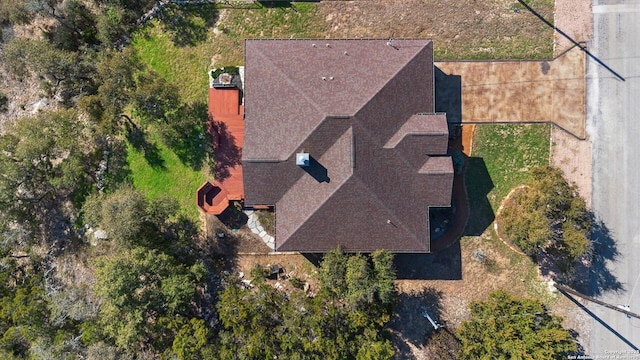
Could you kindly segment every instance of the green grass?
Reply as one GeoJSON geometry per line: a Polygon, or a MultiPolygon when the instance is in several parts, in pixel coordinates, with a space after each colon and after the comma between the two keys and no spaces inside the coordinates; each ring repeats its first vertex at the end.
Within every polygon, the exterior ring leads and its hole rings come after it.
{"type": "Polygon", "coordinates": [[[484,159],[487,171],[493,183],[493,188],[488,194],[488,199],[494,210],[498,209],[499,204],[511,189],[530,180],[529,170],[536,166],[547,165],[549,161],[550,133],[551,126],[546,124],[534,125],[508,124],[510,125],[480,125],[476,127],[474,138],[474,146],[472,156],[484,159]]]}
{"type": "Polygon", "coordinates": [[[282,7],[270,8],[256,4],[253,8],[243,9],[218,9],[206,5],[201,11],[188,11],[180,15],[192,20],[182,21],[193,28],[193,41],[177,41],[175,35],[165,21],[156,21],[133,34],[132,45],[142,61],[168,81],[179,87],[183,99],[187,102],[201,101],[206,99],[208,86],[208,70],[219,67],[233,65],[242,65],[244,61],[244,38],[263,38],[318,37],[323,36],[322,20],[316,15],[317,5],[313,3],[296,3],[290,7],[282,7]],[[212,19],[222,15],[218,28],[218,35],[214,34],[212,19]]]}
{"type": "MultiPolygon", "coordinates": [[[[165,79],[179,88],[182,100],[187,103],[206,102],[208,89],[208,70],[218,67],[243,64],[244,38],[277,37],[318,37],[322,35],[320,26],[321,20],[316,14],[317,5],[313,3],[295,3],[292,7],[267,8],[258,4],[249,9],[236,9],[220,10],[213,6],[191,7],[184,9],[171,8],[171,18],[155,21],[133,34],[132,45],[143,62],[165,79]],[[213,31],[214,21],[220,15],[219,11],[224,11],[223,18],[219,25],[220,32],[216,36],[213,31]],[[172,22],[178,22],[182,27],[182,32],[177,33],[174,26],[168,26],[172,22]]],[[[142,151],[137,151],[129,144],[128,149],[128,161],[134,186],[151,198],[166,194],[176,197],[181,205],[181,212],[193,220],[199,218],[195,203],[195,191],[207,177],[203,171],[196,171],[181,162],[175,153],[161,143],[157,135],[150,133],[149,142],[155,145],[156,153],[151,157],[152,162],[160,162],[163,166],[151,166],[142,151]]]]}
{"type": "Polygon", "coordinates": [[[500,203],[510,190],[526,182],[531,178],[528,170],[536,166],[549,164],[550,125],[542,124],[531,125],[517,124],[500,125],[487,124],[476,126],[473,143],[473,149],[465,175],[465,179],[470,207],[470,216],[465,234],[471,235],[481,235],[492,223],[500,203]]]}
{"type": "Polygon", "coordinates": [[[165,194],[177,198],[181,206],[180,213],[195,221],[200,218],[195,203],[195,190],[207,179],[202,171],[196,171],[181,162],[175,153],[162,144],[156,134],[150,131],[147,141],[157,149],[155,160],[156,166],[152,166],[147,160],[143,151],[135,149],[131,144],[127,144],[127,159],[131,172],[130,176],[136,189],[143,191],[150,198],[155,198],[165,194]]]}

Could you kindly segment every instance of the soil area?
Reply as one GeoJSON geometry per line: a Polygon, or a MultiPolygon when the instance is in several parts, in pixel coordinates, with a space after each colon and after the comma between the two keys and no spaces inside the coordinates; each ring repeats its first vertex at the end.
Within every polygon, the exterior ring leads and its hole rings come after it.
{"type": "MultiPolygon", "coordinates": [[[[592,36],[592,12],[591,10],[592,0],[555,0],[554,23],[556,27],[564,32],[570,37],[577,42],[589,42],[592,36]]],[[[570,40],[556,32],[554,36],[554,50],[555,54],[559,54],[573,45],[570,40]]]]}

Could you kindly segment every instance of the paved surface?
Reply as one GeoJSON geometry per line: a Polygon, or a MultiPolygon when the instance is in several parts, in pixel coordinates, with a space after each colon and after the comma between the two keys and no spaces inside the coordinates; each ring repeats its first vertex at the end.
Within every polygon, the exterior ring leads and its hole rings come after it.
{"type": "MultiPolygon", "coordinates": [[[[439,79],[445,78],[451,85],[446,88],[450,91],[460,91],[460,94],[447,94],[450,98],[461,97],[461,122],[466,123],[525,122],[552,122],[579,138],[585,138],[585,54],[577,48],[573,48],[552,61],[471,61],[437,62],[436,67],[446,74],[436,77],[437,87],[439,79]],[[455,85],[457,79],[461,85],[458,89],[455,85]]],[[[447,110],[448,117],[456,116],[455,105],[450,103],[441,107],[447,110]]]]}
{"type": "MultiPolygon", "coordinates": [[[[599,298],[613,304],[630,304],[630,311],[640,312],[640,289],[632,290],[640,272],[640,168],[638,153],[640,134],[640,26],[640,0],[616,1],[594,0],[593,6],[594,24],[594,38],[589,50],[612,69],[625,78],[624,82],[617,79],[606,69],[590,60],[588,64],[588,131],[593,141],[593,209],[610,230],[620,256],[608,264],[598,275],[609,272],[622,284],[624,290],[619,292],[603,291],[599,298]]],[[[640,359],[640,353],[629,353],[640,347],[640,320],[628,318],[624,315],[596,305],[589,305],[590,310],[603,322],[593,321],[592,337],[590,353],[594,358],[617,355],[622,359],[640,359]]],[[[613,281],[597,282],[598,277],[592,277],[592,290],[598,290],[595,286],[606,289],[613,281]]]]}

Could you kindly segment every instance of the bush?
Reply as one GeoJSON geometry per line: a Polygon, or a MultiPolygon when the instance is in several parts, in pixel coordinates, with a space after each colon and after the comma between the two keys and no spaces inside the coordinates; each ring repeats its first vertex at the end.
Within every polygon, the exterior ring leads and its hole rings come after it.
{"type": "Polygon", "coordinates": [[[490,294],[488,300],[483,302],[475,302],[470,305],[471,318],[463,323],[458,330],[457,335],[461,343],[460,358],[465,359],[560,359],[577,350],[577,346],[570,333],[561,326],[562,318],[550,315],[544,305],[538,300],[517,298],[504,291],[500,290],[490,294]]]}
{"type": "Polygon", "coordinates": [[[592,218],[587,210],[584,200],[578,195],[576,187],[567,183],[559,169],[548,167],[536,167],[530,171],[533,179],[524,189],[515,193],[513,197],[506,203],[500,215],[502,227],[505,235],[527,255],[535,257],[542,249],[552,256],[557,267],[564,273],[569,273],[578,258],[589,251],[590,245],[590,234],[592,227],[592,218]]]}
{"type": "Polygon", "coordinates": [[[0,112],[4,112],[8,110],[8,107],[9,99],[4,93],[0,92],[0,112]]]}

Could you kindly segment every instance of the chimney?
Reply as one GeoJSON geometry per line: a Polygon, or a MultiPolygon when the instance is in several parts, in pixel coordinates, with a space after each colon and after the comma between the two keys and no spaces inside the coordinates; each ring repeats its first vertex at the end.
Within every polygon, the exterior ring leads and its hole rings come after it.
{"type": "Polygon", "coordinates": [[[302,167],[308,167],[310,163],[310,159],[309,154],[304,152],[301,152],[296,154],[296,165],[302,167]]]}

